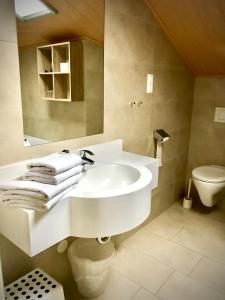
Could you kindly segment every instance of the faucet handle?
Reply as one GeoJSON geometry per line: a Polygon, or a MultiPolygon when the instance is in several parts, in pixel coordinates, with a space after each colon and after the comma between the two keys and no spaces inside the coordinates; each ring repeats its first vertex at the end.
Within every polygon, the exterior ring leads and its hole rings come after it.
{"type": "Polygon", "coordinates": [[[80,153],[81,159],[83,160],[82,164],[84,165],[86,164],[93,165],[95,163],[94,160],[91,159],[85,156],[88,154],[92,156],[95,154],[91,151],[89,150],[84,150],[86,149],[80,151],[80,153]]]}
{"type": "Polygon", "coordinates": [[[60,152],[63,153],[69,154],[71,152],[69,150],[65,149],[64,149],[60,152]]]}
{"type": "Polygon", "coordinates": [[[80,152],[81,159],[82,158],[86,158],[86,154],[88,154],[92,156],[94,156],[94,153],[92,151],[84,149],[83,148],[80,152]]]}

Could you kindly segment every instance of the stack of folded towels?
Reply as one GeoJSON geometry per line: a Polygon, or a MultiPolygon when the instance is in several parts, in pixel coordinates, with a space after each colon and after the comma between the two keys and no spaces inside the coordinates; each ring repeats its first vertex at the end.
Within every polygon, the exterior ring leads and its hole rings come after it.
{"type": "Polygon", "coordinates": [[[82,178],[83,172],[82,160],[80,156],[74,153],[68,153],[62,152],[60,153],[56,153],[28,163],[27,167],[28,171],[20,178],[13,180],[2,185],[0,185],[0,201],[11,206],[42,211],[48,210],[54,205],[67,193],[76,186],[80,179],[82,178]]]}

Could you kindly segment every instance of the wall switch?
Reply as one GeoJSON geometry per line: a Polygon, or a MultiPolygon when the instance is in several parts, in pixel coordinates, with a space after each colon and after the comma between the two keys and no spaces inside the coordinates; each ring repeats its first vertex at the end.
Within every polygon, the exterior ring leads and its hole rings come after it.
{"type": "Polygon", "coordinates": [[[225,107],[216,107],[214,119],[214,122],[218,122],[225,123],[225,107]]]}
{"type": "Polygon", "coordinates": [[[153,93],[153,74],[147,74],[147,91],[148,95],[149,93],[153,93]]]}

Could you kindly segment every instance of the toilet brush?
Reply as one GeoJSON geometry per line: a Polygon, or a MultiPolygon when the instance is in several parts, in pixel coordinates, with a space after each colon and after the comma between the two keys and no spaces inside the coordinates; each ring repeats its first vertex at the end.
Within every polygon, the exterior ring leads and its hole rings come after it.
{"type": "Polygon", "coordinates": [[[186,209],[191,209],[192,207],[192,197],[191,199],[190,195],[192,180],[190,177],[188,187],[188,192],[186,197],[184,197],[183,202],[183,207],[186,209]]]}

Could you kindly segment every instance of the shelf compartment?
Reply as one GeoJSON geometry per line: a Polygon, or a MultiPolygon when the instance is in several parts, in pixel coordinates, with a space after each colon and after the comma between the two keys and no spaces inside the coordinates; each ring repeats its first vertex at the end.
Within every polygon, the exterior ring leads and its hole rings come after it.
{"type": "Polygon", "coordinates": [[[54,86],[55,94],[54,96],[56,100],[67,101],[71,101],[71,93],[70,82],[70,78],[69,74],[54,74],[54,86]]]}
{"type": "Polygon", "coordinates": [[[54,72],[60,73],[70,73],[70,44],[69,42],[65,42],[67,43],[57,44],[53,45],[53,58],[54,72]],[[68,68],[66,71],[62,72],[61,72],[60,63],[66,63],[68,64],[68,68]]]}
{"type": "Polygon", "coordinates": [[[43,74],[39,76],[40,94],[42,99],[43,98],[54,98],[54,93],[53,80],[53,76],[48,74],[43,74]]]}
{"type": "MultiPolygon", "coordinates": [[[[71,49],[74,49],[71,44],[71,42],[64,42],[62,43],[53,44],[49,45],[41,46],[37,48],[38,72],[39,81],[40,89],[40,95],[41,99],[45,100],[66,101],[71,101],[75,98],[74,95],[74,89],[77,87],[71,86],[71,78],[75,79],[74,75],[77,71],[78,68],[76,55],[71,54],[71,49]],[[73,57],[74,61],[72,64],[71,57],[73,57]],[[59,66],[63,63],[67,65],[59,66]],[[73,67],[71,70],[71,65],[73,67]]],[[[77,54],[76,50],[74,54],[77,54]]]]}
{"type": "Polygon", "coordinates": [[[52,75],[54,73],[52,72],[39,72],[39,75],[52,75]]]}
{"type": "Polygon", "coordinates": [[[45,47],[41,47],[37,48],[38,62],[38,72],[41,73],[45,73],[52,72],[52,47],[50,46],[43,46],[45,47]]]}

